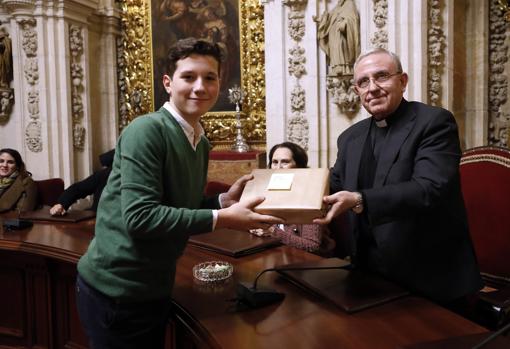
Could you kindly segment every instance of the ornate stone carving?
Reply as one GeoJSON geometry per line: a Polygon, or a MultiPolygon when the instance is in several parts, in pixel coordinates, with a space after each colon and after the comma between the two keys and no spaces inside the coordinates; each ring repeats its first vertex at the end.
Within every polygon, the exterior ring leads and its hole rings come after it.
{"type": "Polygon", "coordinates": [[[25,132],[25,143],[30,151],[34,152],[41,152],[43,149],[41,137],[41,124],[39,120],[33,120],[26,125],[25,132]]]}
{"type": "Polygon", "coordinates": [[[26,81],[29,86],[27,90],[27,108],[31,121],[25,126],[25,143],[28,149],[33,152],[41,152],[43,148],[41,133],[41,123],[39,119],[39,99],[38,86],[39,78],[37,54],[38,47],[37,40],[37,33],[35,30],[36,22],[35,18],[29,17],[21,17],[16,20],[20,24],[22,38],[21,42],[23,50],[25,54],[24,63],[24,74],[26,81]]]}
{"type": "Polygon", "coordinates": [[[506,45],[508,25],[503,17],[497,0],[491,0],[490,4],[489,33],[489,106],[489,145],[507,146],[510,144],[508,137],[510,121],[510,115],[504,111],[503,107],[506,105],[508,96],[508,79],[505,70],[505,65],[508,59],[508,43],[506,45]]]}
{"type": "Polygon", "coordinates": [[[4,123],[7,122],[11,113],[13,104],[14,104],[14,90],[11,88],[7,88],[1,87],[0,90],[0,123],[4,123]]]}
{"type": "MultiPolygon", "coordinates": [[[[119,40],[119,80],[124,80],[119,83],[120,101],[119,110],[121,119],[119,126],[123,127],[138,115],[149,112],[154,109],[152,97],[153,93],[152,68],[152,46],[150,34],[150,0],[119,0],[121,11],[121,24],[122,40],[119,40]]],[[[263,8],[259,0],[239,0],[240,35],[241,87],[246,94],[242,107],[246,120],[243,120],[244,134],[250,144],[255,146],[265,144],[265,94],[264,31],[263,8]]],[[[202,119],[207,136],[214,146],[220,146],[229,142],[228,137],[221,138],[225,133],[232,132],[235,126],[235,112],[212,112],[206,114],[202,119]]]]}
{"type": "Polygon", "coordinates": [[[37,33],[34,28],[36,24],[35,19],[31,18],[29,19],[21,19],[19,22],[22,28],[22,46],[25,53],[27,57],[35,57],[37,52],[38,45],[37,42],[37,33]]]}
{"type": "Polygon", "coordinates": [[[291,9],[288,15],[289,22],[288,23],[288,31],[291,38],[296,41],[301,41],[305,33],[305,29],[304,14],[303,12],[297,11],[291,9]]]}
{"type": "Polygon", "coordinates": [[[351,76],[327,77],[327,89],[331,96],[332,100],[340,109],[343,113],[350,114],[354,114],[359,110],[360,102],[359,96],[355,92],[353,88],[352,75],[351,76]]]}
{"type": "Polygon", "coordinates": [[[28,91],[27,106],[27,108],[29,112],[30,117],[33,119],[37,119],[39,116],[39,91],[35,91],[31,90],[33,91],[28,91]]]}
{"type": "Polygon", "coordinates": [[[9,88],[11,82],[13,78],[13,69],[12,46],[12,42],[6,28],[4,27],[0,27],[0,88],[9,88]]]}
{"type": "Polygon", "coordinates": [[[306,73],[305,63],[306,63],[305,49],[297,45],[289,49],[289,56],[288,61],[289,65],[288,68],[289,74],[299,79],[306,73]]]}
{"type": "Polygon", "coordinates": [[[373,17],[373,21],[377,29],[370,41],[373,47],[387,48],[388,42],[388,34],[386,28],[387,19],[388,15],[388,7],[387,0],[373,0],[373,10],[374,12],[373,17]]]}
{"type": "Polygon", "coordinates": [[[429,104],[437,106],[441,104],[441,98],[442,86],[441,82],[444,62],[444,49],[446,45],[446,38],[442,29],[441,6],[441,2],[438,0],[429,0],[429,19],[428,42],[428,60],[429,64],[428,75],[428,90],[429,104]]]}
{"type": "Polygon", "coordinates": [[[124,37],[119,37],[116,42],[117,44],[117,65],[119,100],[119,117],[120,129],[122,129],[129,123],[130,119],[130,106],[127,99],[128,93],[128,89],[126,73],[127,69],[126,58],[124,54],[124,37]]]}
{"type": "Polygon", "coordinates": [[[288,121],[287,128],[287,140],[295,143],[298,144],[306,150],[308,149],[309,135],[309,124],[307,120],[302,113],[299,112],[294,114],[288,121]]]}
{"type": "Polygon", "coordinates": [[[299,79],[306,73],[306,69],[305,65],[306,61],[305,49],[299,45],[305,33],[305,27],[304,14],[307,4],[307,0],[284,0],[282,3],[290,8],[288,15],[289,22],[288,27],[289,36],[295,41],[295,45],[289,49],[288,65],[288,73],[296,78],[296,82],[291,92],[291,107],[292,115],[287,122],[287,139],[300,145],[306,150],[308,147],[309,131],[308,122],[304,115],[306,108],[306,91],[300,86],[299,79]]]}
{"type": "Polygon", "coordinates": [[[303,6],[307,5],[308,1],[309,0],[283,0],[282,3],[287,6],[291,7],[293,9],[297,9],[301,10],[303,7],[303,6]]]}
{"type": "Polygon", "coordinates": [[[77,25],[69,25],[69,45],[71,60],[71,85],[72,89],[71,94],[71,104],[73,127],[73,144],[75,149],[83,151],[85,146],[85,136],[86,130],[82,125],[84,106],[83,107],[82,95],[84,90],[83,83],[83,69],[81,59],[83,52],[83,43],[82,28],[77,25]]]}
{"type": "Polygon", "coordinates": [[[36,57],[29,57],[25,59],[24,73],[25,77],[28,84],[32,85],[36,85],[38,82],[39,77],[38,70],[38,62],[36,57]]]}
{"type": "Polygon", "coordinates": [[[305,101],[306,97],[305,95],[305,91],[298,83],[294,88],[291,93],[291,110],[294,112],[304,112],[305,106],[305,101]]]}
{"type": "Polygon", "coordinates": [[[4,123],[7,122],[11,113],[14,102],[14,90],[9,86],[13,78],[13,69],[12,46],[12,42],[6,28],[4,27],[0,27],[0,123],[4,123]]]}
{"type": "Polygon", "coordinates": [[[329,67],[328,75],[333,76],[352,75],[354,62],[360,53],[360,33],[359,14],[353,0],[338,0],[337,4],[330,12],[326,11],[318,18],[314,16],[314,20],[318,23],[317,36],[320,47],[326,54],[329,67]]]}
{"type": "Polygon", "coordinates": [[[326,78],[326,87],[332,102],[336,104],[343,113],[352,114],[359,110],[359,99],[352,88],[350,83],[353,75],[353,68],[355,60],[359,55],[361,50],[360,43],[360,35],[359,14],[355,4],[352,0],[339,0],[337,4],[330,12],[326,11],[318,18],[314,16],[314,20],[318,23],[318,39],[320,47],[326,54],[328,61],[328,75],[326,78]]]}

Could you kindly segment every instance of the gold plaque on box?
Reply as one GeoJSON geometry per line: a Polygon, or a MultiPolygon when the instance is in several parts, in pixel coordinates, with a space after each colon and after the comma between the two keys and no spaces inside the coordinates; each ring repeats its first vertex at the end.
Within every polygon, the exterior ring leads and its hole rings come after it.
{"type": "Polygon", "coordinates": [[[300,169],[256,169],[252,171],[254,179],[248,182],[241,197],[241,201],[259,196],[264,196],[265,200],[255,208],[255,211],[262,214],[268,214],[286,219],[286,223],[293,224],[311,224],[314,218],[323,217],[325,213],[326,208],[323,202],[323,197],[329,194],[329,169],[300,169]]]}

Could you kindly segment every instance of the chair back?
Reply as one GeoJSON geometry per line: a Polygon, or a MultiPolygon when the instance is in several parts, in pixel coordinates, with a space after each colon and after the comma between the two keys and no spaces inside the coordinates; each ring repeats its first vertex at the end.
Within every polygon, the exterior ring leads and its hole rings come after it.
{"type": "Polygon", "coordinates": [[[230,189],[230,185],[222,182],[214,181],[208,181],[204,190],[204,194],[207,196],[211,196],[219,194],[226,192],[230,189]]]}
{"type": "Polygon", "coordinates": [[[58,198],[64,190],[64,181],[60,178],[50,178],[52,179],[41,180],[35,181],[38,191],[38,202],[39,206],[44,205],[48,206],[52,206],[57,203],[58,198]]]}
{"type": "Polygon", "coordinates": [[[483,146],[470,149],[463,152],[460,163],[460,172],[462,191],[466,207],[470,232],[482,274],[486,276],[506,279],[510,281],[510,264],[509,260],[510,252],[510,149],[491,146],[483,146]]]}

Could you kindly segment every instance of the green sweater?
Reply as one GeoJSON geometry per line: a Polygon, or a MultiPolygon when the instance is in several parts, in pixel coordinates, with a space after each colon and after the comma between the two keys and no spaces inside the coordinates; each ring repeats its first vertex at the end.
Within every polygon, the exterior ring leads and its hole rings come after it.
{"type": "Polygon", "coordinates": [[[96,220],[95,235],[86,253],[78,262],[78,272],[89,284],[101,292],[120,301],[133,302],[153,300],[171,296],[177,259],[182,253],[190,234],[211,231],[213,220],[212,210],[200,207],[218,208],[217,200],[204,200],[203,193],[207,174],[209,143],[203,136],[195,151],[190,144],[181,127],[166,109],[162,108],[157,112],[139,117],[126,127],[118,141],[112,171],[99,203],[96,220]]]}

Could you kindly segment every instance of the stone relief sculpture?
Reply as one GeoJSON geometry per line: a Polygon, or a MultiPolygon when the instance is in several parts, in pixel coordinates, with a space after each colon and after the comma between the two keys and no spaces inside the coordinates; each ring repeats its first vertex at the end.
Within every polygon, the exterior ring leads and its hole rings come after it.
{"type": "Polygon", "coordinates": [[[6,122],[8,119],[12,110],[12,106],[14,102],[14,93],[12,88],[10,88],[10,83],[13,78],[12,43],[6,28],[0,26],[0,122],[6,122]]]}
{"type": "Polygon", "coordinates": [[[294,44],[288,51],[289,54],[288,59],[288,73],[296,79],[290,96],[292,116],[287,120],[287,140],[300,145],[306,150],[308,149],[309,135],[309,126],[307,118],[305,117],[306,111],[306,91],[300,86],[300,79],[307,74],[305,65],[306,61],[306,55],[305,48],[301,46],[301,42],[305,34],[306,28],[304,19],[305,15],[305,9],[309,0],[283,0],[283,4],[290,8],[288,15],[288,32],[290,37],[294,40],[294,44]]]}
{"type": "Polygon", "coordinates": [[[13,78],[12,61],[12,44],[9,35],[4,27],[0,27],[0,87],[4,88],[8,87],[13,78]]]}
{"type": "Polygon", "coordinates": [[[353,0],[339,0],[334,9],[329,14],[326,10],[317,20],[318,24],[318,38],[320,47],[327,55],[330,69],[329,74],[335,76],[348,74],[352,75],[354,61],[360,53],[360,34],[359,15],[353,0]]]}
{"type": "Polygon", "coordinates": [[[25,53],[24,62],[24,76],[28,85],[26,89],[27,94],[26,97],[30,121],[25,127],[25,143],[29,150],[36,153],[43,151],[42,130],[42,124],[39,113],[39,74],[37,54],[38,46],[38,39],[36,29],[36,20],[32,17],[18,19],[17,21],[21,27],[22,35],[22,48],[25,53]]]}
{"type": "Polygon", "coordinates": [[[353,65],[360,52],[360,25],[359,14],[353,0],[338,0],[338,2],[331,12],[326,11],[319,17],[313,17],[317,24],[317,37],[319,45],[326,55],[329,68],[326,84],[327,89],[333,103],[337,104],[341,111],[348,114],[354,115],[359,108],[359,98],[352,88],[353,65]]]}

